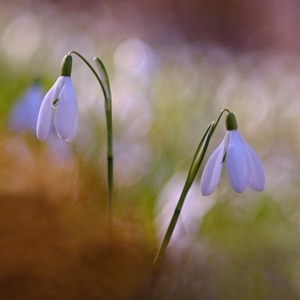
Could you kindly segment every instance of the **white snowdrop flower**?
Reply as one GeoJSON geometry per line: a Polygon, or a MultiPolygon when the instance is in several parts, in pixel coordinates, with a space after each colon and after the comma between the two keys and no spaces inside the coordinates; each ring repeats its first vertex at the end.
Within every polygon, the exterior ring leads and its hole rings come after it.
{"type": "Polygon", "coordinates": [[[45,141],[49,133],[52,117],[53,110],[55,110],[54,123],[56,131],[59,137],[67,143],[71,143],[74,139],[77,132],[78,120],[78,112],[76,96],[74,90],[71,77],[72,57],[68,54],[62,62],[61,75],[45,96],[40,109],[37,122],[36,134],[39,140],[45,141]]]}
{"type": "Polygon", "coordinates": [[[237,129],[237,122],[234,113],[228,113],[226,121],[227,131],[225,136],[219,147],[214,151],[208,160],[203,172],[200,185],[201,187],[201,191],[204,196],[209,195],[214,192],[219,181],[223,164],[226,165],[229,181],[234,191],[241,193],[245,190],[247,186],[257,191],[263,191],[265,184],[265,180],[264,171],[260,160],[256,153],[244,139],[237,129]]]}

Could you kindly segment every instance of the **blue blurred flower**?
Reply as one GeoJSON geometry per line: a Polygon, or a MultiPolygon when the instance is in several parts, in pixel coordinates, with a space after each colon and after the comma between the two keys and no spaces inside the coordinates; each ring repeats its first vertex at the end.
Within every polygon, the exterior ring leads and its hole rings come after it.
{"type": "Polygon", "coordinates": [[[37,122],[36,133],[39,140],[45,141],[49,133],[51,122],[51,118],[53,109],[56,110],[54,118],[54,123],[56,131],[59,137],[67,143],[71,143],[74,139],[77,131],[78,121],[78,115],[77,102],[73,86],[71,77],[67,76],[60,76],[50,90],[49,90],[44,99],[40,109],[37,122]]]}
{"type": "Polygon", "coordinates": [[[245,190],[247,186],[258,191],[263,191],[265,184],[265,178],[263,168],[259,158],[255,152],[244,139],[238,130],[228,130],[220,146],[212,153],[204,169],[201,181],[201,191],[204,196],[209,195],[214,191],[219,181],[223,163],[226,165],[229,181],[234,191],[241,193],[245,190]]]}
{"type": "Polygon", "coordinates": [[[27,130],[35,134],[37,121],[38,116],[40,108],[44,95],[43,90],[40,85],[37,81],[33,83],[17,101],[15,106],[13,108],[11,114],[9,118],[9,126],[12,130],[17,132],[27,130]]]}

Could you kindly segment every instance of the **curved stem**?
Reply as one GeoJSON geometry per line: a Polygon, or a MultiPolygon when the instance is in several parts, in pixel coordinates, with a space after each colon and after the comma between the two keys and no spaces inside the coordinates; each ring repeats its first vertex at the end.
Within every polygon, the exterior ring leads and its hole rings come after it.
{"type": "Polygon", "coordinates": [[[231,113],[229,112],[231,111],[226,108],[222,110],[216,122],[215,123],[214,127],[216,128],[224,112],[231,113]]]}
{"type": "Polygon", "coordinates": [[[88,67],[89,67],[96,77],[99,83],[100,84],[104,94],[106,100],[107,98],[107,97],[105,89],[103,84],[99,76],[95,70],[87,60],[79,53],[75,51],[71,51],[67,54],[69,55],[74,54],[76,55],[84,61],[88,67]]]}
{"type": "Polygon", "coordinates": [[[224,112],[230,113],[229,109],[225,109],[221,111],[221,112],[216,122],[212,122],[208,127],[202,138],[196,151],[188,174],[186,181],[177,204],[165,235],[161,245],[155,258],[153,266],[153,270],[155,271],[162,258],[164,255],[174,230],[182,209],[185,199],[192,184],[197,174],[207,150],[210,140],[224,112]]]}
{"type": "Polygon", "coordinates": [[[100,66],[105,78],[103,79],[105,80],[104,84],[98,74],[88,61],[79,53],[75,51],[68,52],[69,55],[74,54],[81,58],[91,70],[96,77],[102,89],[104,95],[105,101],[105,108],[107,131],[107,172],[108,182],[107,180],[108,188],[108,193],[107,197],[108,207],[108,215],[109,237],[109,244],[111,247],[112,241],[113,216],[113,183],[114,179],[113,168],[113,136],[112,113],[112,102],[110,89],[110,85],[107,73],[103,63],[98,57],[94,59],[100,66]],[[107,85],[107,89],[105,88],[107,85]]]}
{"type": "Polygon", "coordinates": [[[192,184],[200,167],[207,149],[210,139],[214,130],[214,123],[211,123],[207,129],[199,144],[193,159],[187,178],[180,197],[170,222],[166,233],[159,250],[155,258],[153,267],[154,271],[155,271],[162,258],[163,257],[172,235],[182,209],[185,199],[192,184]]]}

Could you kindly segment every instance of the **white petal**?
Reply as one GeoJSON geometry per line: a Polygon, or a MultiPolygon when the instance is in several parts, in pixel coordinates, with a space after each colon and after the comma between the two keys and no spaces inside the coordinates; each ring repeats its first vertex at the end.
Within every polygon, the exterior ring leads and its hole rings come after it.
{"type": "Polygon", "coordinates": [[[53,96],[53,101],[59,98],[59,95],[62,89],[65,84],[65,81],[66,77],[62,76],[60,76],[57,80],[55,84],[55,90],[53,96]]]}
{"type": "Polygon", "coordinates": [[[77,132],[78,122],[78,116],[76,113],[76,116],[72,131],[69,137],[66,139],[64,141],[69,144],[70,143],[74,140],[75,137],[77,132]]]}
{"type": "Polygon", "coordinates": [[[64,82],[64,79],[61,75],[56,81],[52,87],[45,96],[41,106],[40,109],[37,121],[36,133],[39,140],[44,141],[47,137],[49,133],[53,105],[53,101],[57,99],[60,91],[64,82]]]}
{"type": "Polygon", "coordinates": [[[36,131],[37,137],[40,141],[44,141],[47,137],[49,132],[51,119],[52,110],[53,96],[55,92],[56,88],[55,84],[48,92],[45,96],[41,105],[38,116],[37,121],[36,131]]]}
{"type": "Polygon", "coordinates": [[[249,184],[249,187],[257,191],[263,191],[265,186],[265,179],[263,167],[259,158],[255,151],[252,148],[244,139],[241,135],[240,133],[239,136],[248,154],[250,160],[251,168],[251,172],[249,184]]]}
{"type": "Polygon", "coordinates": [[[229,136],[227,132],[222,142],[219,146],[212,154],[208,160],[203,172],[200,185],[203,196],[206,196],[212,194],[215,189],[219,181],[221,173],[222,167],[222,162],[227,145],[229,136]]]}
{"type": "MultiPolygon", "coordinates": [[[[72,83],[71,77],[65,77],[65,84],[61,91],[57,105],[54,121],[56,129],[58,134],[63,140],[67,140],[74,132],[74,127],[76,127],[77,112],[77,104],[76,97],[72,83]]],[[[75,129],[75,135],[76,133],[76,128],[75,129]]],[[[76,136],[74,135],[73,139],[76,136]]]]}
{"type": "Polygon", "coordinates": [[[226,157],[226,165],[229,178],[231,185],[235,192],[241,193],[245,190],[249,183],[251,171],[251,165],[249,157],[247,152],[244,146],[239,137],[239,134],[237,130],[231,130],[230,133],[230,141],[226,157]]]}

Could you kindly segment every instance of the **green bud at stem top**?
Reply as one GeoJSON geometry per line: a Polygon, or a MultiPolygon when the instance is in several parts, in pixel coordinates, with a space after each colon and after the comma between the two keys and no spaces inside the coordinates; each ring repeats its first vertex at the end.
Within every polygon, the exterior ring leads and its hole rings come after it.
{"type": "Polygon", "coordinates": [[[232,130],[237,130],[238,128],[238,126],[237,121],[235,115],[232,112],[228,113],[228,114],[226,118],[226,124],[227,130],[231,131],[232,130]]]}
{"type": "Polygon", "coordinates": [[[66,76],[71,77],[72,65],[72,56],[70,55],[66,55],[63,59],[61,64],[61,68],[60,70],[61,76],[66,76]]]}

